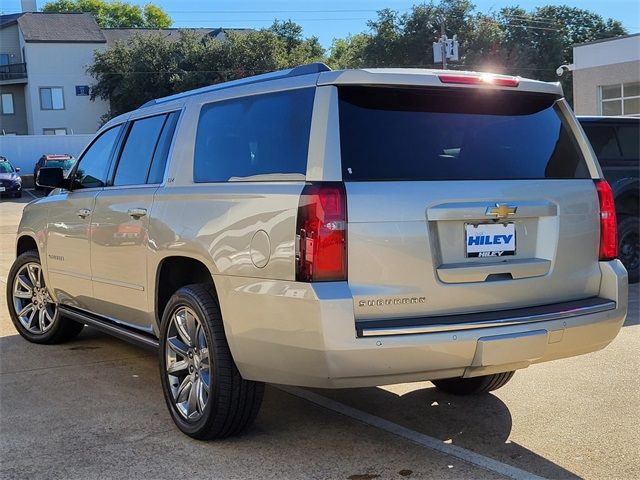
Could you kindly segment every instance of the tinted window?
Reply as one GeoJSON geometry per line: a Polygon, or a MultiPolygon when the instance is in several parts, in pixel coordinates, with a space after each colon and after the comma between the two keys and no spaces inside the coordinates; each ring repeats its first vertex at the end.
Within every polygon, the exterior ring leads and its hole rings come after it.
{"type": "Polygon", "coordinates": [[[145,184],[148,171],[163,126],[167,115],[159,115],[134,121],[131,126],[124,145],[117,167],[113,184],[116,186],[145,184]]]}
{"type": "Polygon", "coordinates": [[[110,158],[117,141],[122,126],[120,125],[108,130],[102,134],[95,141],[84,154],[80,161],[75,175],[74,188],[86,188],[101,187],[105,185],[110,158]]]}
{"type": "Polygon", "coordinates": [[[71,159],[66,159],[68,160],[46,160],[45,162],[45,166],[48,167],[52,167],[63,168],[63,170],[68,170],[72,168],[75,163],[75,160],[71,159]]]}
{"type": "Polygon", "coordinates": [[[194,178],[195,182],[215,182],[231,180],[250,179],[255,176],[271,174],[296,174],[296,178],[305,179],[311,117],[314,95],[314,88],[297,90],[242,98],[203,106],[198,126],[195,149],[194,178]]]}
{"type": "Polygon", "coordinates": [[[147,183],[153,184],[162,182],[166,163],[173,136],[179,115],[179,112],[172,112],[169,116],[165,123],[157,146],[153,158],[152,164],[149,173],[147,183]]]}
{"type": "Polygon", "coordinates": [[[344,180],[460,180],[493,179],[582,178],[589,178],[588,171],[574,138],[562,122],[553,97],[549,95],[469,89],[397,89],[369,87],[343,87],[339,89],[340,113],[341,154],[344,180]]]}
{"type": "Polygon", "coordinates": [[[640,159],[640,122],[634,125],[626,125],[617,127],[618,138],[622,152],[623,159],[637,160],[640,159]]]}
{"type": "Polygon", "coordinates": [[[0,173],[10,173],[14,172],[13,166],[8,162],[6,161],[0,161],[0,173]]]}
{"type": "Polygon", "coordinates": [[[615,129],[613,126],[601,125],[582,125],[596,155],[600,161],[608,159],[616,159],[620,158],[621,154],[616,135],[615,129]]]}

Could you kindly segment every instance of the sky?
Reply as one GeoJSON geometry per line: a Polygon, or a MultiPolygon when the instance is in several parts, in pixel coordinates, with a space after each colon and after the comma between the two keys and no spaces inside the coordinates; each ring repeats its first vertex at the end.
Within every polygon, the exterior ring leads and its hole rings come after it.
{"type": "MultiPolygon", "coordinates": [[[[359,33],[367,29],[367,20],[375,18],[377,9],[390,8],[400,11],[408,11],[413,4],[424,3],[420,0],[131,0],[131,3],[145,4],[150,1],[164,8],[174,21],[174,27],[220,27],[257,28],[268,27],[276,18],[281,20],[292,19],[303,27],[305,36],[317,36],[324,47],[328,48],[334,38],[341,38],[351,34],[359,33]]],[[[517,5],[529,11],[548,4],[564,4],[590,10],[605,17],[620,20],[630,33],[640,33],[640,0],[475,0],[476,10],[486,13],[494,12],[505,6],[517,5]]],[[[0,12],[5,13],[20,12],[20,0],[0,0],[0,12]]],[[[45,0],[38,0],[38,7],[44,6],[45,0]]]]}

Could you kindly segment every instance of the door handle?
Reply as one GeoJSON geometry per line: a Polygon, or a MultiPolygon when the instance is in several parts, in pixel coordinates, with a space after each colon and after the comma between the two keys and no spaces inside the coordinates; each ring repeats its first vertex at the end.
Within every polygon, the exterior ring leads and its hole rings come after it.
{"type": "Polygon", "coordinates": [[[82,208],[77,210],[76,214],[83,219],[87,217],[91,214],[91,210],[86,208],[82,208]]]}
{"type": "Polygon", "coordinates": [[[146,215],[147,215],[147,210],[143,208],[132,208],[127,211],[128,215],[135,219],[137,219],[146,215]]]}

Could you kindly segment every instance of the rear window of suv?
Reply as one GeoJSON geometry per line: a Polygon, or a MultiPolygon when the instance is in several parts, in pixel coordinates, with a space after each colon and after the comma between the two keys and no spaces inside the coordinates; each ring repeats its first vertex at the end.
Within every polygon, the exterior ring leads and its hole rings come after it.
{"type": "Polygon", "coordinates": [[[575,139],[563,121],[553,95],[474,89],[400,89],[388,87],[348,87],[339,88],[341,154],[344,181],[531,179],[561,179],[590,178],[586,164],[575,139]]]}

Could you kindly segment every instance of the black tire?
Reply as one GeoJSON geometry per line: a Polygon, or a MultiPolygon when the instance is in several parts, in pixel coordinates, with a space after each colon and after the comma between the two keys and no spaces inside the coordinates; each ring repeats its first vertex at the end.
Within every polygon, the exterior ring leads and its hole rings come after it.
{"type": "MultiPolygon", "coordinates": [[[[6,291],[7,301],[10,317],[19,334],[29,342],[41,344],[53,344],[62,343],[70,340],[77,336],[83,328],[84,324],[79,323],[61,315],[56,306],[51,325],[45,333],[32,333],[22,324],[14,307],[14,297],[13,293],[15,277],[20,271],[22,267],[29,263],[36,263],[40,264],[40,259],[37,251],[33,250],[21,254],[14,262],[9,272],[6,291]]],[[[44,279],[42,279],[42,286],[46,288],[44,284],[44,279]]]]}
{"type": "MultiPolygon", "coordinates": [[[[166,403],[174,422],[181,431],[191,437],[202,440],[223,438],[238,434],[247,429],[256,418],[262,402],[264,391],[264,383],[244,380],[239,372],[232,357],[225,334],[221,312],[211,285],[195,284],[181,288],[173,294],[164,310],[160,331],[160,343],[159,354],[161,382],[166,403]],[[195,420],[187,420],[179,411],[171,388],[169,375],[167,371],[167,344],[170,327],[177,311],[185,307],[190,309],[195,313],[205,335],[209,354],[209,393],[199,418],[195,420]]],[[[177,383],[172,386],[177,387],[177,383]]]]}
{"type": "Polygon", "coordinates": [[[618,219],[619,256],[628,272],[629,283],[637,283],[640,275],[640,217],[631,215],[621,215],[618,219]]]}
{"type": "Polygon", "coordinates": [[[468,378],[454,378],[431,381],[438,389],[450,394],[459,395],[475,395],[487,393],[500,388],[506,384],[513,376],[515,371],[507,372],[483,376],[468,378]]]}

